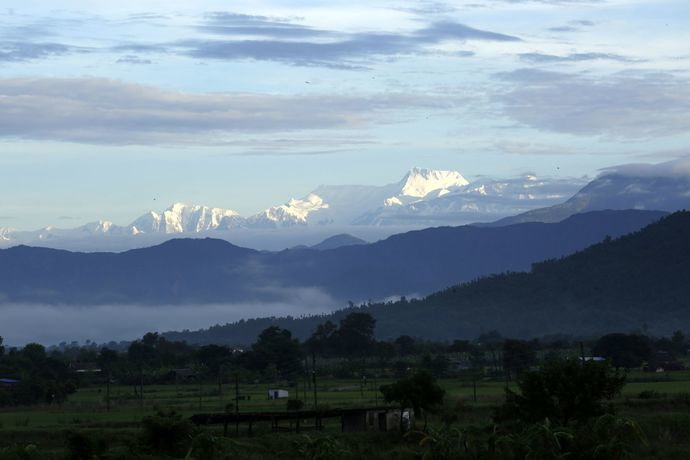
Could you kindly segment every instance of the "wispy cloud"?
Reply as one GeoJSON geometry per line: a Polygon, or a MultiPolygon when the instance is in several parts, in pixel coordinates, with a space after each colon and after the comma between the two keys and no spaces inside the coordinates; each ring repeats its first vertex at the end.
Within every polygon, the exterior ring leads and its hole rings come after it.
{"type": "Polygon", "coordinates": [[[620,165],[601,169],[600,171],[602,175],[609,174],[615,174],[633,177],[690,177],[690,152],[686,151],[685,157],[670,161],[656,164],[641,163],[620,165]]]}
{"type": "Polygon", "coordinates": [[[321,66],[346,69],[360,69],[365,67],[367,61],[383,56],[388,58],[401,55],[425,53],[427,47],[450,41],[464,42],[469,41],[517,42],[522,40],[515,36],[473,28],[457,22],[445,21],[434,22],[418,30],[407,33],[368,32],[348,33],[318,29],[260,16],[218,13],[210,16],[199,28],[207,33],[224,36],[224,39],[193,39],[180,41],[174,44],[160,45],[161,49],[177,48],[184,54],[199,58],[225,60],[248,59],[274,61],[303,66],[321,66]]]}
{"type": "Polygon", "coordinates": [[[624,72],[603,76],[593,76],[542,71],[533,69],[522,69],[512,72],[500,74],[499,78],[507,84],[507,89],[494,99],[503,106],[504,114],[520,123],[537,129],[578,135],[605,136],[634,139],[660,137],[686,133],[690,124],[690,81],[686,78],[666,73],[654,72],[624,72]]]}
{"type": "Polygon", "coordinates": [[[102,79],[44,79],[0,79],[0,136],[7,138],[50,140],[100,144],[128,145],[145,144],[205,144],[232,143],[232,134],[245,133],[360,128],[382,121],[395,122],[395,113],[409,109],[442,110],[450,109],[461,103],[459,99],[442,95],[395,92],[355,95],[314,94],[285,96],[251,93],[229,93],[199,94],[167,91],[153,87],[102,79]]]}
{"type": "Polygon", "coordinates": [[[583,53],[573,53],[565,55],[555,55],[532,52],[519,54],[521,60],[533,63],[558,63],[581,62],[599,60],[604,60],[628,63],[633,62],[641,62],[640,60],[612,53],[599,53],[595,52],[583,53]]]}
{"type": "Polygon", "coordinates": [[[56,56],[64,55],[71,51],[72,47],[57,43],[30,43],[11,41],[0,42],[0,62],[17,62],[56,56]]]}
{"type": "Polygon", "coordinates": [[[128,64],[145,65],[152,64],[153,61],[149,59],[144,59],[139,57],[135,55],[126,55],[115,61],[120,64],[128,64]]]}
{"type": "Polygon", "coordinates": [[[335,35],[334,32],[323,30],[289,22],[284,20],[277,20],[265,16],[220,12],[208,14],[202,24],[198,26],[198,30],[208,33],[223,35],[264,37],[279,38],[297,38],[331,36],[335,35]]]}

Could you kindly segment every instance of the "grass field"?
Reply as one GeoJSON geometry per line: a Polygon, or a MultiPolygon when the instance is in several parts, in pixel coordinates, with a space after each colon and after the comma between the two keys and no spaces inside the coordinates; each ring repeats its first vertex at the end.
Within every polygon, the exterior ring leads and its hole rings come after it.
{"type": "MultiPolygon", "coordinates": [[[[0,410],[0,446],[35,444],[44,449],[60,449],[64,444],[64,433],[71,430],[94,433],[112,440],[132,438],[138,432],[143,417],[154,413],[159,409],[173,409],[184,416],[208,412],[224,412],[235,396],[235,386],[231,383],[223,385],[223,394],[219,395],[217,384],[208,381],[200,386],[196,383],[145,386],[143,400],[137,396],[131,386],[111,385],[111,409],[107,411],[104,386],[91,386],[80,389],[61,406],[56,405],[0,410]]],[[[621,399],[616,403],[621,414],[635,417],[654,437],[671,440],[681,446],[690,440],[690,372],[659,374],[630,372],[621,399]],[[647,399],[638,398],[642,392],[647,392],[647,399]]],[[[473,383],[456,378],[446,378],[439,382],[446,391],[446,404],[464,408],[459,412],[465,414],[465,422],[489,420],[493,406],[501,402],[504,397],[505,382],[496,381],[476,381],[476,403],[473,383]]],[[[318,382],[318,406],[333,408],[382,405],[381,393],[376,388],[390,382],[383,380],[364,382],[351,379],[329,379],[318,382]]],[[[238,393],[246,398],[238,403],[240,412],[273,411],[286,411],[286,399],[269,400],[266,393],[270,386],[289,390],[291,398],[305,399],[305,409],[313,408],[313,390],[305,388],[301,381],[298,386],[255,384],[240,384],[238,393]]],[[[325,428],[335,433],[340,424],[333,420],[325,428]]],[[[256,433],[268,432],[269,427],[258,426],[256,433]]]]}
{"type": "MultiPolygon", "coordinates": [[[[125,426],[138,424],[142,417],[159,408],[171,408],[185,415],[207,412],[224,412],[228,404],[232,404],[235,396],[235,386],[231,383],[223,384],[223,394],[219,395],[217,383],[207,382],[200,386],[196,383],[173,385],[145,385],[143,400],[137,396],[131,386],[111,385],[111,411],[106,410],[106,391],[104,386],[92,386],[80,389],[61,406],[56,405],[0,410],[0,426],[5,430],[15,430],[45,428],[68,428],[72,426],[125,426]]],[[[371,379],[365,383],[352,379],[329,379],[318,382],[318,406],[332,408],[383,405],[378,387],[391,381],[371,379]]],[[[240,412],[277,411],[286,410],[286,399],[269,400],[266,393],[270,387],[288,389],[291,397],[305,400],[305,408],[313,408],[313,390],[309,385],[306,389],[306,399],[304,385],[302,381],[297,386],[258,384],[239,384],[239,394],[247,399],[238,401],[240,412]]],[[[628,374],[628,382],[623,391],[623,397],[634,397],[645,391],[668,395],[690,394],[690,371],[661,374],[653,374],[634,371],[628,374]]],[[[456,378],[440,379],[449,401],[461,400],[470,405],[475,405],[473,383],[456,378]]],[[[491,405],[503,398],[505,383],[497,381],[477,381],[476,386],[477,406],[491,405]]]]}

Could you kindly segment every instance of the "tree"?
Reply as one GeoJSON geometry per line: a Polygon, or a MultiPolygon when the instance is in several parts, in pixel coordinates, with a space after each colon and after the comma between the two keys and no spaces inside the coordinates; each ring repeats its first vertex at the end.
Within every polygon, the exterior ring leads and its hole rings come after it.
{"type": "Polygon", "coordinates": [[[503,345],[503,366],[506,373],[509,377],[513,373],[519,376],[521,373],[535,365],[536,361],[536,353],[533,344],[529,342],[519,340],[507,339],[503,345]]]}
{"type": "Polygon", "coordinates": [[[622,367],[626,369],[640,367],[643,361],[648,361],[652,355],[652,347],[649,338],[645,336],[636,334],[630,334],[614,333],[603,336],[597,341],[592,349],[592,353],[597,356],[601,356],[611,360],[612,365],[617,368],[622,367]]]}
{"type": "Polygon", "coordinates": [[[217,378],[219,395],[222,396],[222,382],[223,366],[229,362],[232,356],[232,352],[228,347],[211,344],[200,347],[197,351],[197,357],[199,362],[208,369],[211,374],[217,378]]]}
{"type": "Polygon", "coordinates": [[[408,335],[400,335],[394,342],[398,350],[398,352],[401,356],[405,356],[409,355],[414,354],[415,350],[415,339],[408,335]]]}
{"type": "Polygon", "coordinates": [[[338,330],[334,334],[335,343],[339,353],[348,356],[363,356],[371,352],[374,344],[374,334],[376,321],[370,314],[362,312],[352,312],[340,321],[340,325],[338,330]]]}
{"type": "Polygon", "coordinates": [[[107,410],[110,410],[110,406],[111,402],[110,397],[110,385],[112,377],[112,374],[119,359],[119,354],[115,351],[105,347],[100,350],[97,360],[99,366],[106,377],[106,402],[107,410]]]}
{"type": "Polygon", "coordinates": [[[395,357],[396,353],[396,349],[393,343],[381,341],[375,344],[376,354],[378,358],[382,373],[384,373],[386,368],[389,364],[391,360],[395,357]]]}
{"type": "Polygon", "coordinates": [[[450,360],[446,356],[442,354],[438,354],[432,357],[431,355],[427,354],[422,358],[421,367],[429,371],[435,377],[440,377],[444,376],[447,372],[450,366],[450,360]]]}
{"type": "Polygon", "coordinates": [[[2,357],[4,356],[5,348],[3,345],[4,340],[2,336],[0,336],[0,357],[2,357]]]}
{"type": "Polygon", "coordinates": [[[337,330],[337,326],[329,320],[326,323],[318,325],[316,330],[305,343],[306,348],[309,353],[314,356],[314,355],[327,356],[333,353],[333,335],[337,330]]]}
{"type": "Polygon", "coordinates": [[[450,352],[459,353],[468,353],[472,351],[473,347],[471,343],[467,340],[454,340],[449,349],[450,352]]]}
{"type": "MultiPolygon", "coordinates": [[[[675,352],[684,356],[687,352],[687,339],[685,335],[682,331],[678,330],[674,332],[674,333],[671,339],[673,346],[675,352]]],[[[2,352],[1,347],[0,348],[0,357],[2,352]]],[[[0,339],[0,345],[2,344],[1,337],[0,339]]]]}
{"type": "Polygon", "coordinates": [[[399,403],[401,407],[401,411],[411,406],[416,417],[422,416],[422,411],[432,411],[443,403],[445,392],[436,382],[430,372],[423,370],[417,372],[410,377],[400,380],[395,383],[381,386],[380,389],[386,402],[395,402],[399,403]]]}
{"type": "Polygon", "coordinates": [[[539,370],[529,371],[523,374],[518,383],[519,393],[506,388],[506,402],[496,413],[496,421],[516,420],[529,423],[541,422],[548,419],[562,426],[566,426],[572,422],[582,423],[593,417],[606,413],[604,402],[619,394],[625,382],[625,377],[611,370],[607,363],[590,362],[581,362],[577,360],[553,360],[545,363],[539,370]]]}
{"type": "Polygon", "coordinates": [[[35,365],[39,365],[45,361],[47,357],[45,347],[42,345],[35,343],[28,343],[21,351],[21,355],[28,359],[31,363],[35,365]]]}
{"type": "Polygon", "coordinates": [[[252,345],[251,351],[243,355],[242,360],[247,368],[264,371],[270,366],[274,366],[277,374],[276,377],[288,378],[301,369],[301,358],[302,356],[298,339],[293,339],[290,331],[276,326],[271,326],[261,332],[256,343],[252,345]]]}

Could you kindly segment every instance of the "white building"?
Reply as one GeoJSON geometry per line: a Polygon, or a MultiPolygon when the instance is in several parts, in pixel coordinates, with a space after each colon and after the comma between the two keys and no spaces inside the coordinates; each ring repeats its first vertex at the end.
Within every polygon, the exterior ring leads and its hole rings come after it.
{"type": "Polygon", "coordinates": [[[268,392],[268,398],[269,400],[280,399],[288,398],[290,393],[286,390],[280,389],[269,389],[268,392]]]}

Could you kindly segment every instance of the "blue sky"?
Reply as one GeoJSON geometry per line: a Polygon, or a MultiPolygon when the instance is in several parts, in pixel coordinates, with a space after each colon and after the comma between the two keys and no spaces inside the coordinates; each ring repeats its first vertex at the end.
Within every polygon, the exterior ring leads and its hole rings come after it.
{"type": "Polygon", "coordinates": [[[469,178],[479,175],[512,176],[528,171],[543,175],[594,176],[600,168],[623,163],[658,162],[686,156],[690,142],[690,30],[690,5],[684,0],[592,0],[340,1],[168,1],[4,0],[0,12],[0,226],[30,229],[50,224],[69,227],[104,217],[124,225],[140,214],[178,201],[232,208],[246,215],[307,193],[320,184],[364,183],[381,184],[396,181],[412,166],[459,170],[469,178]]]}

